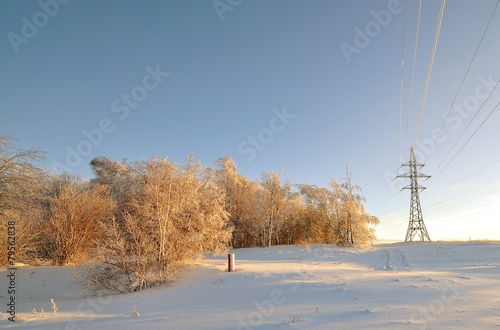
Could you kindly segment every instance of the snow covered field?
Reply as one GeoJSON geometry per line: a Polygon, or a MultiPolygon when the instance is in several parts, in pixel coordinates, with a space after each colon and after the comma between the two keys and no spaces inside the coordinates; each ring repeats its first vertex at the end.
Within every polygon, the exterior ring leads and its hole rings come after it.
{"type": "Polygon", "coordinates": [[[395,243],[363,248],[343,248],[331,245],[285,246],[236,250],[236,271],[228,274],[225,257],[208,258],[181,273],[181,280],[167,286],[126,295],[84,299],[81,287],[72,276],[75,267],[24,267],[17,270],[17,314],[15,323],[7,321],[6,307],[8,279],[4,268],[0,275],[1,328],[12,329],[257,329],[500,329],[500,243],[395,243]],[[55,300],[59,310],[54,317],[51,307],[50,298],[55,300]]]}

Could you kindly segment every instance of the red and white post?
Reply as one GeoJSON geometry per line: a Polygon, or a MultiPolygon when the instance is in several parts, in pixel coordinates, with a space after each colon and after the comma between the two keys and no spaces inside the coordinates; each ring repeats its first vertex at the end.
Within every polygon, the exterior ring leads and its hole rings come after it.
{"type": "Polygon", "coordinates": [[[229,253],[228,256],[228,272],[232,272],[234,271],[235,261],[235,254],[233,253],[229,253]]]}

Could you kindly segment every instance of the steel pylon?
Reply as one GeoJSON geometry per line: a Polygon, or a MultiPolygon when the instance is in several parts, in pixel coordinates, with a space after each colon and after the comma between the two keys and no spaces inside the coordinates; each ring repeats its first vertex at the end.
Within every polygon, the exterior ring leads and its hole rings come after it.
{"type": "Polygon", "coordinates": [[[402,189],[408,189],[411,191],[409,223],[406,235],[405,242],[413,241],[416,236],[420,237],[420,241],[430,240],[430,238],[425,225],[423,219],[419,195],[419,191],[423,190],[426,188],[418,184],[418,178],[425,178],[426,180],[432,176],[423,174],[418,172],[424,165],[417,162],[412,146],[410,149],[410,161],[401,165],[401,167],[406,166],[409,168],[409,172],[397,176],[397,178],[410,178],[410,185],[402,188],[402,189]]]}

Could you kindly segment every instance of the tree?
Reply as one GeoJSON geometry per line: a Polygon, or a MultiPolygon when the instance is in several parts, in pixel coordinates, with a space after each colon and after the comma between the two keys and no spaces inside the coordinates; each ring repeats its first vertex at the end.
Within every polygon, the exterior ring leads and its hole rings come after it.
{"type": "Polygon", "coordinates": [[[340,185],[332,178],[330,185],[334,193],[338,197],[342,204],[339,214],[338,223],[335,231],[339,239],[338,244],[344,246],[351,246],[356,243],[363,244],[376,239],[374,229],[368,226],[379,224],[379,219],[366,213],[363,205],[366,201],[364,197],[354,192],[361,189],[352,183],[350,172],[346,168],[346,176],[340,185]]]}
{"type": "Polygon", "coordinates": [[[235,248],[257,246],[259,243],[260,214],[258,212],[259,184],[252,182],[247,178],[237,172],[236,166],[231,158],[219,158],[215,164],[221,168],[215,172],[216,183],[223,191],[225,195],[225,209],[228,214],[228,222],[232,229],[231,246],[235,248]]]}
{"type": "Polygon", "coordinates": [[[34,164],[42,161],[46,158],[43,152],[33,149],[20,149],[12,146],[13,138],[5,136],[0,136],[0,215],[5,215],[6,210],[13,207],[15,202],[11,197],[18,187],[24,188],[27,186],[36,184],[36,180],[43,171],[35,167],[34,164]]]}
{"type": "Polygon", "coordinates": [[[294,193],[288,201],[288,205],[284,211],[284,222],[280,229],[280,234],[276,236],[281,238],[276,244],[296,244],[307,243],[311,240],[308,237],[308,229],[304,211],[304,204],[299,193],[294,193]]]}
{"type": "Polygon", "coordinates": [[[16,222],[16,262],[28,262],[36,258],[37,252],[37,226],[44,216],[45,208],[45,202],[44,198],[47,186],[46,176],[43,170],[38,168],[34,165],[44,160],[45,156],[43,152],[33,149],[21,149],[13,146],[13,138],[5,136],[0,136],[0,225],[1,231],[0,244],[0,265],[5,265],[7,261],[7,222],[16,222]]]}
{"type": "Polygon", "coordinates": [[[272,246],[273,234],[276,239],[276,232],[278,232],[279,228],[282,224],[284,212],[288,205],[291,194],[291,184],[287,181],[281,185],[282,168],[279,172],[275,173],[267,172],[263,172],[261,185],[263,190],[262,195],[262,207],[264,218],[263,224],[264,236],[263,245],[272,246]]]}
{"type": "Polygon", "coordinates": [[[103,185],[90,185],[75,177],[63,175],[53,179],[54,192],[49,201],[49,212],[48,219],[45,223],[42,238],[44,254],[57,265],[63,265],[73,263],[79,264],[88,260],[97,244],[104,236],[100,224],[109,218],[111,208],[108,188],[103,185]]]}
{"type": "Polygon", "coordinates": [[[121,212],[121,222],[115,218],[103,225],[106,235],[99,253],[105,257],[104,263],[97,266],[88,273],[87,277],[92,284],[98,287],[119,292],[135,291],[165,283],[173,279],[180,264],[199,257],[206,251],[218,252],[226,249],[231,232],[227,225],[227,213],[224,209],[224,192],[214,183],[213,172],[205,169],[190,156],[184,165],[180,165],[169,162],[166,158],[156,158],[131,164],[121,164],[125,167],[121,176],[127,179],[128,195],[120,197],[124,206],[121,212]]]}
{"type": "Polygon", "coordinates": [[[301,196],[304,199],[305,207],[304,213],[307,219],[308,226],[308,233],[307,237],[308,241],[315,243],[331,243],[337,241],[336,228],[338,224],[341,205],[341,202],[338,197],[334,192],[326,188],[318,187],[313,185],[301,184],[299,187],[301,196]]]}

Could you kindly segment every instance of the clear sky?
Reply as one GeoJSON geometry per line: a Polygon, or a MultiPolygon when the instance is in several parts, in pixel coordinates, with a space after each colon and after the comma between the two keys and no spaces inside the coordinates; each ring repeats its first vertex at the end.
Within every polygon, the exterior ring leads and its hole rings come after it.
{"type": "MultiPolygon", "coordinates": [[[[65,169],[88,179],[92,174],[88,162],[97,155],[117,160],[168,156],[171,161],[182,162],[190,153],[208,167],[219,157],[233,156],[242,174],[255,181],[263,171],[278,171],[282,165],[284,178],[293,183],[307,183],[326,187],[331,178],[342,179],[347,165],[367,202],[367,210],[382,220],[376,231],[380,238],[404,239],[408,222],[410,191],[397,192],[408,183],[403,178],[392,182],[400,164],[407,161],[414,139],[441,1],[424,1],[422,7],[411,105],[410,87],[419,1],[407,0],[405,16],[402,1],[390,0],[365,1],[251,0],[115,1],[43,0],[39,1],[0,1],[0,83],[0,134],[15,137],[17,146],[47,151],[46,169],[65,169]],[[405,29],[402,123],[400,133],[400,79],[404,25],[405,29]]],[[[479,48],[479,43],[498,0],[447,1],[415,149],[418,159],[427,165],[421,171],[434,177],[422,184],[429,188],[420,194],[426,226],[432,239],[500,239],[500,165],[499,138],[500,110],[494,110],[500,99],[500,92],[492,89],[500,78],[500,46],[497,33],[500,29],[500,7],[494,15],[479,48]]]]}

